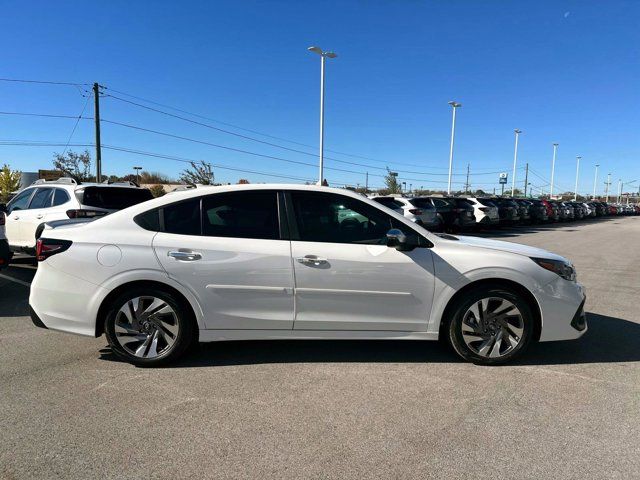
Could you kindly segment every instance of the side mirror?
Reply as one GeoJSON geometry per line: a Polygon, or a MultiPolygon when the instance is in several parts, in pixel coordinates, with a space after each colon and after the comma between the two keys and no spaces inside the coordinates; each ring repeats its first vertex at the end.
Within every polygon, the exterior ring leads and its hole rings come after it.
{"type": "Polygon", "coordinates": [[[400,251],[410,251],[414,249],[419,246],[419,240],[417,236],[407,236],[405,233],[398,229],[390,229],[386,234],[387,242],[387,246],[394,248],[400,251]]]}
{"type": "Polygon", "coordinates": [[[0,212],[1,212],[7,213],[8,209],[7,211],[7,205],[4,203],[0,203],[0,212]]]}

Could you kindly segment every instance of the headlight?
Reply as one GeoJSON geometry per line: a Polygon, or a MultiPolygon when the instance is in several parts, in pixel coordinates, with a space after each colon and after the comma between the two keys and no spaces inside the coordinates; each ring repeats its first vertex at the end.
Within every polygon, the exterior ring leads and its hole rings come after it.
{"type": "Polygon", "coordinates": [[[564,279],[570,281],[576,281],[576,273],[575,269],[572,264],[568,262],[550,259],[540,258],[536,258],[530,257],[533,261],[543,268],[547,270],[551,271],[557,274],[564,279]]]}

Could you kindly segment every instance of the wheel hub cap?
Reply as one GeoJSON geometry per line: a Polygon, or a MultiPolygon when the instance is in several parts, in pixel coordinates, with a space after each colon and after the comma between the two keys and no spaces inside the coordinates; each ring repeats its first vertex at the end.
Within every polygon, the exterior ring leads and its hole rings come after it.
{"type": "Polygon", "coordinates": [[[154,358],[167,354],[172,348],[177,338],[179,331],[178,319],[174,309],[163,300],[152,296],[140,296],[128,301],[118,310],[115,321],[115,336],[120,346],[129,354],[142,358],[154,358]]]}
{"type": "Polygon", "coordinates": [[[524,322],[521,312],[511,301],[497,297],[487,297],[478,301],[468,308],[463,317],[462,324],[462,336],[465,343],[470,350],[476,354],[488,358],[497,358],[506,355],[518,346],[521,341],[524,330],[524,322]]]}

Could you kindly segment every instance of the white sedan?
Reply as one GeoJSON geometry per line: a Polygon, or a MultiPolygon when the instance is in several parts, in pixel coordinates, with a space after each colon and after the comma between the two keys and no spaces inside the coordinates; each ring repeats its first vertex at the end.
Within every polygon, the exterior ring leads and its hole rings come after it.
{"type": "Polygon", "coordinates": [[[271,339],[445,339],[461,357],[479,364],[499,364],[521,355],[532,342],[576,339],[586,331],[583,289],[569,260],[543,250],[511,243],[468,237],[437,236],[369,199],[348,191],[319,186],[281,185],[236,185],[184,191],[149,201],[85,224],[46,228],[37,246],[38,267],[29,298],[33,322],[40,327],[95,337],[105,334],[114,353],[136,365],[155,366],[175,360],[196,342],[271,339]]]}

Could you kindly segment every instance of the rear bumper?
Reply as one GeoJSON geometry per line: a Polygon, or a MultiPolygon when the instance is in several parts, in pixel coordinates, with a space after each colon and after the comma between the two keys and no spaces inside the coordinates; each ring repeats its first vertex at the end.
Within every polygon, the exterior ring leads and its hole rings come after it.
{"type": "Polygon", "coordinates": [[[95,337],[95,323],[99,306],[102,300],[108,292],[106,289],[75,276],[61,271],[52,267],[46,261],[40,263],[31,286],[29,301],[31,319],[37,327],[95,337]]]}

